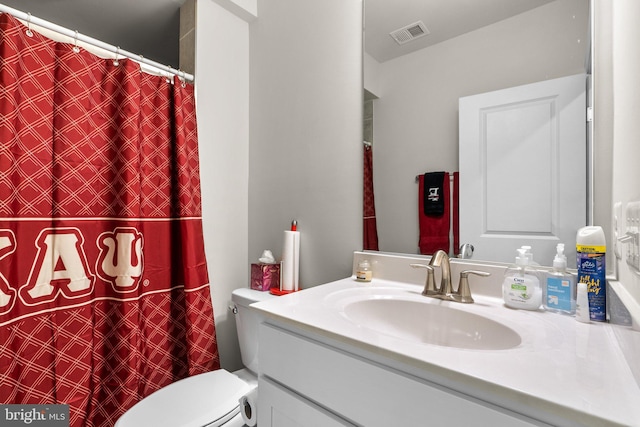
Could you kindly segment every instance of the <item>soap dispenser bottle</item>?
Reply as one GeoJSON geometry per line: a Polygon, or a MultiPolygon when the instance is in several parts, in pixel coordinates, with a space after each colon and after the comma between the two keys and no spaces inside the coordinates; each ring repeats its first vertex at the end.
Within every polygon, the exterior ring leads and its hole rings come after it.
{"type": "Polygon", "coordinates": [[[553,262],[553,270],[547,274],[545,290],[544,307],[551,311],[558,312],[571,315],[575,314],[575,281],[573,276],[566,271],[567,265],[567,260],[564,254],[564,244],[560,243],[557,246],[557,252],[553,262]]]}
{"type": "Polygon", "coordinates": [[[541,306],[542,300],[542,291],[539,280],[535,271],[529,266],[530,257],[525,248],[521,248],[517,250],[516,263],[508,268],[505,273],[503,284],[503,296],[505,304],[509,307],[519,309],[536,310],[541,306]]]}

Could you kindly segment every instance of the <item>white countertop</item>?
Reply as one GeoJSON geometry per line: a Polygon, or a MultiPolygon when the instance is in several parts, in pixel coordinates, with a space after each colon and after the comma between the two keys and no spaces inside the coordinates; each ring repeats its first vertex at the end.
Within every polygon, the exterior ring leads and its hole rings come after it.
{"type": "Polygon", "coordinates": [[[506,308],[499,297],[474,294],[475,304],[460,304],[431,299],[434,304],[448,305],[487,317],[507,325],[520,334],[524,341],[517,347],[505,350],[467,350],[415,342],[380,333],[349,320],[335,303],[337,293],[355,289],[375,293],[389,287],[405,289],[409,298],[427,298],[420,295],[422,286],[374,278],[370,283],[357,282],[351,277],[252,305],[258,310],[282,324],[311,332],[383,357],[396,369],[403,369],[410,373],[520,413],[549,421],[559,417],[577,425],[613,425],[640,426],[640,390],[624,357],[614,333],[615,325],[600,323],[583,324],[571,317],[549,312],[516,310],[506,308]]]}

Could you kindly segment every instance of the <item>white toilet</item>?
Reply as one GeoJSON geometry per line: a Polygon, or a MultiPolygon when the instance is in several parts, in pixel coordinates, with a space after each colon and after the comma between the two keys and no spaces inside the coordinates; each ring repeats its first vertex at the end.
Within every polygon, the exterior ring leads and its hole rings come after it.
{"type": "Polygon", "coordinates": [[[131,408],[116,422],[115,427],[140,427],[144,426],[165,427],[240,427],[245,425],[241,414],[240,399],[257,387],[258,347],[258,327],[262,318],[259,313],[248,308],[250,304],[273,297],[269,292],[263,292],[246,288],[242,288],[232,291],[233,310],[236,315],[236,324],[242,359],[245,369],[231,373],[222,369],[186,378],[171,384],[149,395],[131,408]]]}

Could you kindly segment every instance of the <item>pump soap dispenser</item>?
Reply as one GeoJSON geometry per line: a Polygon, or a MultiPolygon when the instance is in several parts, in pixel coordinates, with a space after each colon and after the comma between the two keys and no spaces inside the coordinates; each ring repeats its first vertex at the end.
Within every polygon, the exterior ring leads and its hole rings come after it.
{"type": "Polygon", "coordinates": [[[531,268],[529,264],[531,257],[526,248],[521,248],[517,250],[516,263],[512,265],[506,270],[503,285],[503,297],[506,306],[518,309],[536,310],[541,306],[542,300],[542,290],[540,286],[540,282],[535,271],[531,268]]]}
{"type": "Polygon", "coordinates": [[[557,246],[557,253],[553,261],[553,270],[549,272],[546,278],[544,305],[547,310],[573,315],[575,312],[575,281],[573,276],[566,271],[567,265],[567,260],[564,254],[564,244],[560,243],[557,246]]]}

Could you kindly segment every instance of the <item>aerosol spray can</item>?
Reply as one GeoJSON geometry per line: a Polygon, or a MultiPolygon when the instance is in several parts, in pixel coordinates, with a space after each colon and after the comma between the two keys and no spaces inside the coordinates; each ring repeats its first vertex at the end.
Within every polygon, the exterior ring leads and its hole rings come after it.
{"type": "Polygon", "coordinates": [[[600,226],[587,226],[578,230],[576,240],[577,266],[578,274],[577,283],[583,283],[587,285],[588,292],[589,314],[591,321],[595,321],[602,322],[606,321],[606,268],[605,264],[606,244],[605,238],[603,230],[600,226]]]}

